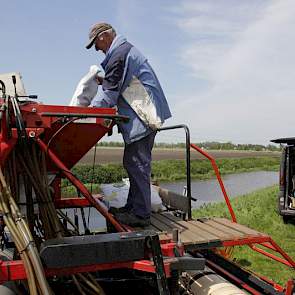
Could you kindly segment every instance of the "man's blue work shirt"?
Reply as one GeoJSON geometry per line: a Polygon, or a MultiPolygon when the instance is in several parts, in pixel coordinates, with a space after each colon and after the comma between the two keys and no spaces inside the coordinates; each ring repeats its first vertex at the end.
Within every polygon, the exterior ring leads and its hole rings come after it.
{"type": "Polygon", "coordinates": [[[122,94],[134,78],[138,79],[148,94],[149,98],[149,103],[153,104],[155,108],[157,117],[162,123],[171,116],[170,110],[165,96],[158,80],[152,68],[145,57],[121,35],[115,37],[108,51],[104,60],[101,64],[105,72],[105,77],[102,86],[102,90],[98,92],[97,96],[92,102],[92,107],[110,107],[117,106],[118,114],[128,116],[131,120],[127,123],[120,123],[119,126],[126,144],[142,139],[153,131],[140,117],[125,99],[122,94]]]}

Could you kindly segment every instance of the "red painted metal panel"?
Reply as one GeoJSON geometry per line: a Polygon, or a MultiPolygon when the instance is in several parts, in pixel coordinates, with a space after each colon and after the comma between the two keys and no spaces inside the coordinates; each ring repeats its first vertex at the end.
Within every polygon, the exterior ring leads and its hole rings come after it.
{"type": "MultiPolygon", "coordinates": [[[[116,109],[106,108],[97,108],[75,107],[48,105],[43,105],[35,103],[29,103],[29,104],[21,106],[22,115],[27,127],[33,130],[33,128],[37,129],[44,128],[44,141],[58,157],[62,160],[66,167],[70,169],[112,128],[111,122],[112,121],[100,118],[92,118],[91,123],[87,123],[84,119],[77,121],[77,118],[69,118],[65,120],[66,115],[73,115],[75,114],[87,117],[87,115],[116,115],[116,109]],[[60,114],[65,114],[65,117],[60,117],[60,114]],[[45,113],[50,113],[50,115],[43,116],[45,113]]],[[[48,160],[48,171],[56,171],[56,167],[48,160]]]]}
{"type": "Polygon", "coordinates": [[[27,278],[26,273],[22,260],[17,260],[13,261],[0,261],[0,283],[1,283],[12,280],[20,280],[25,279],[27,278]]]}
{"type": "MultiPolygon", "coordinates": [[[[107,127],[103,126],[103,119],[97,119],[98,123],[82,123],[72,122],[67,125],[66,126],[57,122],[53,124],[51,130],[45,130],[45,135],[44,142],[49,145],[50,149],[61,159],[66,166],[70,169],[98,142],[110,129],[107,127]]],[[[56,167],[50,162],[48,162],[48,171],[56,171],[56,167]]]]}
{"type": "Polygon", "coordinates": [[[1,135],[0,133],[0,165],[3,166],[8,156],[14,147],[16,143],[17,139],[16,138],[12,138],[6,141],[2,140],[1,135]]]}
{"type": "MultiPolygon", "coordinates": [[[[54,269],[45,269],[45,274],[47,277],[54,276],[61,276],[75,274],[75,273],[90,272],[107,270],[116,269],[124,269],[124,268],[137,270],[151,273],[155,273],[155,268],[152,261],[146,260],[142,260],[140,261],[134,261],[115,263],[95,264],[91,265],[68,268],[54,269]]],[[[26,279],[26,274],[24,266],[21,260],[15,261],[3,261],[0,265],[0,283],[8,281],[18,280],[22,280],[26,279]]],[[[167,277],[170,277],[170,264],[176,259],[170,258],[164,260],[164,266],[165,272],[167,277]]]]}
{"type": "MultiPolygon", "coordinates": [[[[152,261],[147,260],[143,260],[139,261],[123,262],[118,263],[96,264],[85,266],[71,268],[57,269],[47,269],[45,270],[46,276],[50,276],[57,275],[57,276],[64,275],[68,275],[77,273],[82,272],[88,272],[108,270],[115,269],[124,269],[124,268],[137,270],[146,272],[155,273],[155,268],[152,261]]],[[[173,260],[174,259],[165,259],[164,262],[164,266],[165,272],[167,277],[170,277],[170,265],[173,260]]]]}
{"type": "MultiPolygon", "coordinates": [[[[37,136],[44,132],[44,142],[49,145],[58,157],[62,159],[65,165],[70,169],[112,128],[114,122],[112,120],[100,118],[93,118],[91,123],[86,123],[85,120],[77,122],[77,118],[65,119],[67,115],[80,115],[86,117],[90,115],[109,115],[114,116],[117,110],[109,108],[92,108],[44,105],[34,102],[30,102],[24,105],[20,105],[21,114],[27,130],[28,135],[37,136]],[[60,117],[60,114],[65,114],[65,117],[60,117]],[[50,116],[43,114],[50,113],[50,116]]],[[[6,120],[1,120],[0,145],[0,165],[6,158],[15,145],[17,137],[14,115],[11,115],[11,126],[8,126],[13,133],[12,138],[8,138],[8,128],[6,125],[6,120]]],[[[48,162],[48,171],[56,171],[56,167],[52,163],[48,162]]],[[[12,109],[10,114],[13,114],[12,109]]]]}

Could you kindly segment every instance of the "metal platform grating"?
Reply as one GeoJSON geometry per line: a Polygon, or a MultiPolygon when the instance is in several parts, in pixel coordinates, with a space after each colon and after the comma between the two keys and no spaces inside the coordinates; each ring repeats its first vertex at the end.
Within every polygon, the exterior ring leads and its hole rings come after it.
{"type": "Polygon", "coordinates": [[[224,242],[229,241],[235,241],[235,244],[245,244],[245,239],[258,238],[264,238],[267,240],[269,236],[240,224],[232,222],[230,220],[223,218],[204,218],[187,221],[181,219],[168,212],[162,213],[153,213],[151,217],[151,229],[153,229],[161,234],[172,234],[174,229],[178,229],[180,241],[183,243],[185,248],[191,248],[192,245],[196,249],[218,247],[224,246],[224,242]]]}

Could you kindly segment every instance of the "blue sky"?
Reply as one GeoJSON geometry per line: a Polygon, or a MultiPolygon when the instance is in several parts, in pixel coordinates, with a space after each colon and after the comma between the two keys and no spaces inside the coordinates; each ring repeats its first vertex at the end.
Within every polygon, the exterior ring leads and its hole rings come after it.
{"type": "MultiPolygon", "coordinates": [[[[100,63],[104,57],[93,50],[85,50],[89,28],[94,22],[103,21],[111,23],[117,31],[123,35],[146,55],[158,75],[170,105],[174,117],[165,123],[169,125],[184,123],[190,127],[193,141],[219,140],[240,143],[261,143],[266,144],[274,137],[295,136],[294,120],[295,82],[295,43],[294,39],[295,25],[295,2],[291,0],[249,0],[245,1],[227,0],[212,1],[208,0],[150,1],[91,1],[28,1],[13,0],[1,2],[0,34],[1,38],[0,55],[0,73],[16,71],[21,72],[27,93],[38,94],[41,101],[47,104],[68,104],[80,79],[88,70],[90,65],[100,63]]],[[[180,141],[184,138],[180,132],[159,135],[159,141],[180,141]]]]}

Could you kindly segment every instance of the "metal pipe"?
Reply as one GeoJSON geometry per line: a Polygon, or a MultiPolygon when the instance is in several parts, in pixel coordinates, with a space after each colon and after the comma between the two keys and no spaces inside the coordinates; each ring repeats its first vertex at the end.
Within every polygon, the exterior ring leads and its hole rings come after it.
{"type": "MultiPolygon", "coordinates": [[[[295,262],[287,255],[283,252],[282,253],[280,252],[281,255],[286,258],[286,260],[279,257],[260,248],[253,245],[249,245],[250,248],[255,251],[262,254],[263,255],[279,262],[293,268],[295,267],[295,262]]],[[[277,251],[279,252],[278,249],[277,251]]]]}
{"type": "Polygon", "coordinates": [[[175,129],[183,128],[185,130],[186,136],[186,165],[187,183],[187,192],[188,212],[188,219],[190,220],[192,217],[191,202],[192,198],[191,191],[191,178],[190,159],[190,132],[188,126],[181,124],[182,125],[178,125],[163,127],[158,129],[158,131],[170,130],[175,129]]]}
{"type": "Polygon", "coordinates": [[[115,114],[90,114],[72,113],[66,113],[48,112],[45,112],[41,113],[41,116],[46,117],[64,117],[87,118],[96,118],[109,119],[117,121],[127,122],[129,121],[129,117],[127,116],[115,114]]]}
{"type": "Polygon", "coordinates": [[[225,200],[227,205],[233,222],[237,222],[236,217],[230,202],[229,198],[227,194],[222,180],[220,175],[218,167],[213,157],[212,157],[207,153],[204,151],[199,147],[193,144],[190,144],[191,147],[200,153],[204,156],[211,161],[212,166],[215,172],[217,178],[225,200]]]}

